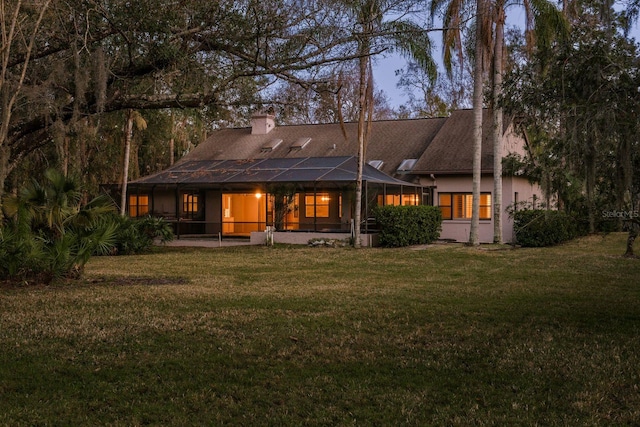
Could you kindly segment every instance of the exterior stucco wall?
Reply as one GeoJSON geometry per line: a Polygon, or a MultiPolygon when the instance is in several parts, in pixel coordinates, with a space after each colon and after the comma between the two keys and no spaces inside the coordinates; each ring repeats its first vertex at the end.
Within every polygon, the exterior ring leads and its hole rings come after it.
{"type": "MultiPolygon", "coordinates": [[[[503,177],[502,225],[503,242],[511,242],[513,238],[513,221],[507,213],[509,206],[514,204],[516,192],[519,201],[534,201],[534,195],[536,200],[540,201],[542,197],[541,188],[536,184],[530,184],[526,179],[517,177],[503,177]]],[[[420,182],[426,186],[434,185],[434,205],[438,205],[438,193],[472,193],[472,180],[470,176],[448,176],[436,177],[435,181],[428,177],[423,177],[420,182]]],[[[469,237],[471,221],[466,219],[460,220],[444,220],[442,226],[441,239],[450,239],[460,242],[467,242],[469,237]]],[[[493,243],[493,218],[489,220],[481,220],[479,227],[479,239],[481,243],[493,243]]],[[[480,191],[493,194],[493,177],[489,175],[482,177],[480,191]]]]}

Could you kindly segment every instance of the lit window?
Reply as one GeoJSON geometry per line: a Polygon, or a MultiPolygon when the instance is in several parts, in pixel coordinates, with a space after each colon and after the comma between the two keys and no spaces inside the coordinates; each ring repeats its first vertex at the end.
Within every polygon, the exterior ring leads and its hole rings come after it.
{"type": "Polygon", "coordinates": [[[199,205],[198,204],[198,194],[190,193],[183,193],[183,205],[182,209],[184,214],[188,217],[193,217],[197,214],[199,205]]]}
{"type": "MultiPolygon", "coordinates": [[[[441,210],[443,219],[471,219],[472,213],[472,204],[473,196],[469,193],[439,193],[439,206],[441,210]]],[[[491,193],[482,193],[480,196],[480,219],[485,220],[491,220],[491,193]]]]}
{"type": "Polygon", "coordinates": [[[419,196],[416,194],[405,194],[403,195],[402,196],[402,201],[403,205],[407,205],[416,206],[419,204],[419,196]]]}
{"type": "Polygon", "coordinates": [[[129,195],[129,213],[130,217],[138,217],[146,215],[149,213],[149,195],[129,195]]]}
{"type": "Polygon", "coordinates": [[[314,195],[305,195],[305,215],[307,218],[320,217],[329,217],[329,208],[330,198],[329,193],[317,193],[314,195]]]}
{"type": "Polygon", "coordinates": [[[384,200],[384,205],[400,206],[401,205],[413,205],[411,206],[419,205],[419,196],[416,194],[408,194],[398,195],[400,194],[391,195],[387,194],[384,198],[382,195],[378,196],[378,204],[382,205],[384,200]]]}

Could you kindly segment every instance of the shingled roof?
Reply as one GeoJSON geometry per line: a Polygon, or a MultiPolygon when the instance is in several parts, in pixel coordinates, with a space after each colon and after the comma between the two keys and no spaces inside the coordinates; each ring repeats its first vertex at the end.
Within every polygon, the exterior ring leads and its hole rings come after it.
{"type": "MultiPolygon", "coordinates": [[[[412,174],[471,174],[473,162],[473,110],[457,110],[452,113],[424,151],[412,169],[412,174]]],[[[483,116],[483,136],[481,160],[481,173],[493,173],[493,143],[491,136],[492,117],[486,110],[483,116]]]]}
{"type": "MultiPolygon", "coordinates": [[[[357,132],[357,123],[344,123],[347,139],[343,133],[341,124],[328,124],[279,126],[265,135],[251,135],[251,128],[239,128],[218,130],[185,157],[184,161],[203,160],[259,159],[274,158],[338,157],[355,155],[358,151],[357,132]],[[295,148],[300,146],[300,141],[307,141],[302,148],[295,148]]],[[[396,170],[405,159],[418,159],[441,128],[447,122],[447,118],[375,121],[371,125],[371,137],[366,150],[366,160],[384,160],[380,170],[391,176],[396,175],[396,170]]]]}
{"type": "MultiPolygon", "coordinates": [[[[357,152],[357,123],[347,123],[342,125],[336,124],[277,126],[267,133],[253,135],[251,128],[230,128],[217,131],[172,167],[154,175],[136,180],[136,184],[150,184],[186,182],[223,182],[231,178],[221,175],[224,168],[228,169],[225,173],[233,174],[238,167],[232,166],[245,164],[255,166],[254,171],[278,164],[298,164],[293,159],[315,159],[328,158],[351,159],[357,152]],[[268,159],[272,161],[264,163],[259,162],[268,159]]],[[[456,110],[449,117],[420,119],[375,121],[371,125],[371,134],[365,158],[386,175],[408,181],[421,174],[472,174],[473,110],[456,110]]],[[[493,169],[492,141],[490,137],[491,117],[485,110],[483,128],[482,173],[490,173],[493,169]]],[[[236,180],[244,180],[248,177],[244,175],[234,175],[236,180]]],[[[254,173],[250,180],[257,183],[257,177],[254,173]]],[[[369,165],[366,170],[375,169],[369,165]]]]}

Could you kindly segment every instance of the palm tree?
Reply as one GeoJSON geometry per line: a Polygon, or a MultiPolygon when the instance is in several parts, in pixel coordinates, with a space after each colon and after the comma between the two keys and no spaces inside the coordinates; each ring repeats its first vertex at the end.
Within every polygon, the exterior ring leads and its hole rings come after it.
{"type": "Polygon", "coordinates": [[[495,31],[493,57],[493,63],[492,112],[493,116],[492,131],[493,155],[494,160],[493,167],[493,214],[494,228],[493,243],[502,243],[502,162],[503,154],[502,150],[503,120],[503,110],[500,104],[499,99],[502,93],[503,57],[504,33],[504,28],[506,16],[504,0],[495,0],[495,9],[494,13],[495,31]]]}
{"type": "Polygon", "coordinates": [[[35,182],[23,188],[19,194],[4,197],[3,208],[7,221],[2,231],[9,240],[0,245],[0,260],[4,266],[0,271],[1,275],[15,276],[20,274],[48,281],[61,277],[78,277],[92,254],[108,252],[113,247],[117,224],[105,213],[114,212],[114,207],[108,197],[97,197],[84,206],[80,204],[82,193],[77,184],[56,170],[51,169],[44,172],[44,183],[35,182]]]}
{"type": "Polygon", "coordinates": [[[473,128],[473,144],[472,201],[472,215],[470,228],[469,245],[475,246],[479,245],[480,190],[481,180],[481,163],[482,141],[483,115],[483,100],[485,44],[483,41],[483,35],[486,34],[487,23],[485,21],[487,13],[486,8],[487,4],[486,0],[476,0],[475,42],[474,75],[473,106],[473,115],[474,119],[473,128]]]}
{"type": "Polygon", "coordinates": [[[366,124],[371,122],[373,103],[373,85],[371,56],[386,50],[396,50],[409,57],[426,70],[431,79],[435,79],[437,67],[431,55],[431,42],[424,29],[412,22],[405,20],[385,20],[385,16],[395,11],[402,2],[391,0],[368,0],[362,1],[342,0],[348,13],[355,21],[354,35],[356,39],[359,58],[358,125],[357,135],[358,143],[356,189],[355,199],[354,230],[354,247],[360,247],[360,230],[362,203],[362,177],[368,137],[368,130],[366,124]]]}
{"type": "MultiPolygon", "coordinates": [[[[495,27],[493,57],[492,106],[493,115],[492,134],[494,165],[493,169],[494,179],[493,207],[494,229],[493,243],[502,243],[502,163],[503,109],[501,105],[502,89],[504,37],[504,28],[506,17],[506,7],[510,5],[504,0],[494,0],[493,22],[495,27]]],[[[536,43],[546,45],[558,34],[562,36],[568,32],[567,22],[562,13],[549,0],[525,0],[522,4],[525,9],[525,38],[530,52],[536,43]]]]}
{"type": "MultiPolygon", "coordinates": [[[[474,133],[473,200],[469,244],[478,245],[480,182],[480,166],[482,138],[482,98],[485,63],[484,58],[488,53],[493,52],[492,107],[492,136],[494,160],[494,187],[493,196],[494,242],[502,243],[502,160],[503,112],[499,102],[502,95],[502,87],[504,39],[504,27],[506,19],[506,8],[511,5],[505,0],[476,0],[474,86],[473,104],[474,112],[474,133]]],[[[521,4],[525,7],[526,21],[525,33],[528,46],[532,47],[537,39],[546,45],[557,32],[563,33],[567,31],[566,21],[560,11],[548,0],[524,0],[521,4]]],[[[432,17],[438,9],[445,7],[443,36],[445,49],[444,53],[445,65],[450,72],[454,50],[458,52],[458,57],[462,59],[461,31],[464,20],[464,13],[470,5],[464,0],[431,0],[432,17]]]]}

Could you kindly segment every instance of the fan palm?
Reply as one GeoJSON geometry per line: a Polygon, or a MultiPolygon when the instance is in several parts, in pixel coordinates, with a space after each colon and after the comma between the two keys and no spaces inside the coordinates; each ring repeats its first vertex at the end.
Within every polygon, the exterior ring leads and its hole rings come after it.
{"type": "Polygon", "coordinates": [[[13,276],[21,274],[25,276],[38,276],[46,281],[61,277],[79,276],[91,255],[95,253],[107,253],[113,245],[117,225],[105,214],[114,210],[113,204],[107,197],[97,197],[84,206],[80,204],[81,192],[76,183],[55,170],[46,170],[44,183],[34,182],[26,187],[17,195],[6,196],[3,201],[3,210],[7,220],[2,232],[10,241],[3,241],[3,246],[0,252],[4,264],[11,265],[11,269],[3,270],[2,275],[13,276]]]}

